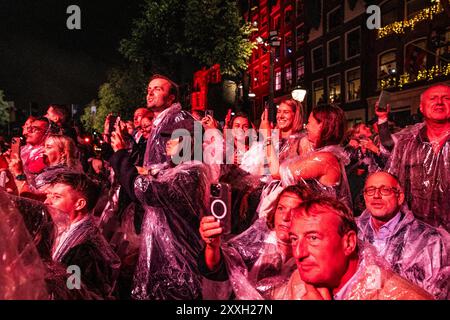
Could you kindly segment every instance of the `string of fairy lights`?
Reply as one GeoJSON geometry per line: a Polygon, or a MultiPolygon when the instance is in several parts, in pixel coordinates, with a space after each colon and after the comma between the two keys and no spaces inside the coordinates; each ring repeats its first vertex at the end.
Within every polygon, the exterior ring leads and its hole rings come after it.
{"type": "Polygon", "coordinates": [[[429,7],[423,9],[413,16],[412,18],[401,21],[397,21],[379,29],[377,35],[378,39],[394,34],[404,34],[408,28],[409,29],[414,30],[415,26],[420,22],[425,21],[431,21],[435,15],[441,14],[444,10],[440,0],[431,0],[432,5],[429,7]]]}
{"type": "Polygon", "coordinates": [[[431,81],[438,77],[446,76],[450,76],[450,63],[445,65],[435,65],[428,69],[424,69],[417,72],[417,74],[408,73],[406,72],[399,76],[398,78],[394,76],[389,77],[380,81],[380,87],[383,89],[388,88],[392,88],[396,87],[401,89],[407,84],[419,81],[431,81]]]}
{"type": "MultiPolygon", "coordinates": [[[[377,30],[377,38],[380,39],[395,34],[399,35],[414,29],[417,24],[423,21],[430,21],[435,18],[435,16],[443,12],[444,10],[441,0],[431,0],[431,6],[421,10],[412,17],[401,21],[397,21],[377,30]]],[[[447,64],[435,65],[430,68],[420,70],[416,73],[405,72],[399,76],[393,75],[387,78],[380,80],[380,86],[382,89],[389,88],[397,88],[401,89],[408,84],[420,81],[431,81],[436,78],[450,75],[450,63],[447,64]]]]}

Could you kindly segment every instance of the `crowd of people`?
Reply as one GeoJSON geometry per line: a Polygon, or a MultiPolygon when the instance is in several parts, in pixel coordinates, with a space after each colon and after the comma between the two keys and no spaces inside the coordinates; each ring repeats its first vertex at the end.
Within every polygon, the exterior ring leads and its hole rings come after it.
{"type": "Polygon", "coordinates": [[[289,300],[330,299],[344,300],[361,299],[450,299],[450,88],[444,84],[431,85],[421,95],[420,108],[424,121],[393,132],[388,122],[390,106],[384,112],[376,108],[377,120],[372,125],[359,123],[348,129],[343,109],[335,105],[318,105],[307,116],[301,103],[293,99],[284,100],[277,107],[276,123],[270,123],[266,108],[257,127],[246,114],[229,112],[223,122],[199,110],[188,112],[178,102],[178,86],[166,76],[153,75],[147,87],[147,106],[136,109],[132,120],[111,114],[106,117],[100,150],[93,153],[70,124],[67,110],[62,105],[49,105],[45,116],[27,118],[21,135],[3,146],[0,158],[0,254],[0,299],[189,299],[285,299],[289,300]]]}

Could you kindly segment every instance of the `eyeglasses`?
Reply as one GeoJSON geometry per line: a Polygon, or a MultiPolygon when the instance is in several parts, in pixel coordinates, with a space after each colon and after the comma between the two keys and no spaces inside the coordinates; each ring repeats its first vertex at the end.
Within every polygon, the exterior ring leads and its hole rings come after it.
{"type": "Polygon", "coordinates": [[[389,196],[395,193],[396,194],[398,194],[400,191],[395,188],[383,186],[379,186],[381,187],[369,187],[364,189],[364,193],[368,196],[373,196],[375,195],[377,190],[379,190],[380,194],[383,196],[389,196]]]}

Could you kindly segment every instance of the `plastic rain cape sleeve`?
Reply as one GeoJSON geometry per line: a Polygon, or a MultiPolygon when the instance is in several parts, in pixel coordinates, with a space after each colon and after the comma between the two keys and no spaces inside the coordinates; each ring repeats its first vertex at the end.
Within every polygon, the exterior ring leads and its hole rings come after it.
{"type": "Polygon", "coordinates": [[[203,290],[209,294],[203,298],[210,299],[228,299],[230,290],[234,292],[235,299],[242,300],[252,300],[273,299],[272,293],[274,288],[287,282],[292,273],[296,268],[294,259],[286,259],[278,248],[275,232],[267,228],[266,217],[259,219],[248,229],[239,235],[232,238],[222,244],[221,248],[229,279],[226,283],[204,279],[203,286],[203,290]]]}
{"type": "Polygon", "coordinates": [[[181,110],[181,106],[178,102],[169,107],[162,112],[154,119],[153,128],[147,142],[143,165],[147,168],[154,164],[167,162],[169,159],[166,153],[166,142],[170,139],[167,137],[161,137],[161,132],[171,128],[173,124],[186,119],[193,119],[192,115],[186,111],[181,110]]]}
{"type": "Polygon", "coordinates": [[[134,288],[132,294],[134,299],[196,299],[201,297],[201,277],[197,265],[198,256],[202,247],[202,243],[198,229],[201,216],[205,209],[205,205],[209,200],[209,193],[210,177],[209,168],[200,162],[195,161],[183,163],[177,166],[162,169],[156,177],[150,175],[137,177],[135,181],[135,194],[144,206],[145,212],[141,236],[141,248],[134,279],[134,288]]]}
{"type": "Polygon", "coordinates": [[[416,217],[435,227],[442,227],[450,232],[450,140],[447,140],[439,153],[435,153],[430,142],[425,140],[425,123],[420,123],[413,126],[408,127],[394,135],[396,143],[386,166],[389,172],[397,176],[405,192],[406,201],[409,207],[416,217]]]}
{"type": "Polygon", "coordinates": [[[23,300],[48,299],[45,281],[45,268],[31,238],[27,231],[20,214],[14,207],[6,194],[0,190],[0,216],[1,214],[0,232],[0,300],[23,299],[23,300]]]}
{"type": "MultiPolygon", "coordinates": [[[[345,167],[349,162],[348,155],[342,147],[337,145],[331,145],[313,151],[304,155],[288,159],[280,165],[280,175],[283,186],[289,186],[300,182],[304,184],[314,191],[333,197],[344,202],[350,208],[352,208],[352,200],[349,186],[346,174],[345,167]],[[290,165],[300,162],[305,159],[319,152],[328,152],[333,154],[337,159],[339,164],[340,182],[334,186],[325,186],[317,179],[309,179],[297,178],[301,176],[301,172],[292,172],[289,168],[290,165]]],[[[327,166],[329,165],[326,160],[323,160],[316,156],[312,161],[317,161],[320,165],[327,166]]]]}
{"type": "MultiPolygon", "coordinates": [[[[392,234],[386,241],[386,245],[382,254],[394,271],[424,289],[431,294],[437,299],[449,299],[450,287],[450,235],[443,229],[437,229],[426,224],[419,220],[414,218],[412,212],[408,210],[404,205],[401,210],[403,217],[395,228],[392,234]]],[[[374,243],[374,236],[373,231],[370,225],[370,214],[367,210],[357,219],[359,239],[370,243],[374,243]]]]}

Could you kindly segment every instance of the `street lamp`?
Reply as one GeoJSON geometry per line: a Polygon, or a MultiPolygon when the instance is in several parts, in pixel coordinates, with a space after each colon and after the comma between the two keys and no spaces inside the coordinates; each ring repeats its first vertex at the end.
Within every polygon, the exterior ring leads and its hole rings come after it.
{"type": "Polygon", "coordinates": [[[300,102],[304,102],[303,101],[306,95],[307,91],[306,89],[299,85],[298,85],[292,90],[291,95],[292,93],[292,98],[300,102]]]}

